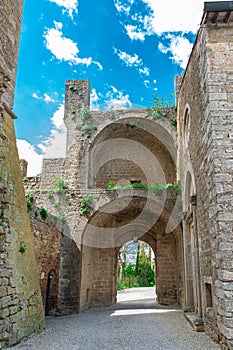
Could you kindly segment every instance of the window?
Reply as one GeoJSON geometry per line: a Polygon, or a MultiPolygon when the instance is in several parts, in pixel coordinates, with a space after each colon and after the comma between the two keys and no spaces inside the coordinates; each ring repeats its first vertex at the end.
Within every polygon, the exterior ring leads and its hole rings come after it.
{"type": "Polygon", "coordinates": [[[209,307],[213,307],[212,296],[212,287],[210,283],[205,283],[206,297],[206,305],[209,309],[209,307]]]}

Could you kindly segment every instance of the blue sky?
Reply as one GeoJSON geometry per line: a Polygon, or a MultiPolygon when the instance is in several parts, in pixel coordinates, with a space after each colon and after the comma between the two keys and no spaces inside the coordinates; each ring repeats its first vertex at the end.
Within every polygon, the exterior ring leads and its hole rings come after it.
{"type": "Polygon", "coordinates": [[[64,157],[65,127],[63,123],[65,80],[70,79],[89,79],[91,84],[91,105],[93,109],[103,108],[108,109],[142,107],[150,106],[153,101],[153,94],[168,98],[174,89],[174,76],[184,72],[201,18],[204,4],[202,0],[90,0],[24,0],[24,5],[14,109],[18,119],[15,123],[17,142],[20,158],[26,159],[29,163],[28,176],[35,175],[41,171],[42,158],[64,157]]]}

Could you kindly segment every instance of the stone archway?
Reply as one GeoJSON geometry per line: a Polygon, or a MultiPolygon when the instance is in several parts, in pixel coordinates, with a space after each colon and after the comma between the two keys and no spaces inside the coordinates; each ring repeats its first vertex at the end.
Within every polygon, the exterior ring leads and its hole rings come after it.
{"type": "MultiPolygon", "coordinates": [[[[123,246],[118,249],[117,256],[118,260],[117,269],[117,291],[127,288],[136,287],[154,287],[154,293],[156,286],[155,260],[156,254],[156,244],[155,240],[149,244],[146,240],[136,239],[131,241],[126,242],[123,246]]],[[[117,302],[119,301],[118,298],[119,294],[117,292],[117,302]]],[[[154,296],[156,301],[157,299],[156,294],[155,292],[154,296]]]]}
{"type": "Polygon", "coordinates": [[[157,282],[156,291],[159,303],[164,304],[182,304],[182,249],[181,230],[179,226],[171,234],[166,234],[165,230],[170,214],[166,208],[157,216],[159,208],[159,199],[157,203],[151,199],[140,197],[135,194],[132,198],[124,197],[108,203],[90,218],[83,234],[82,245],[82,272],[81,295],[81,310],[91,306],[106,306],[116,302],[117,268],[117,255],[120,247],[135,236],[151,245],[156,252],[156,270],[157,282]],[[122,202],[125,210],[117,211],[113,211],[113,208],[117,208],[122,202]]]}

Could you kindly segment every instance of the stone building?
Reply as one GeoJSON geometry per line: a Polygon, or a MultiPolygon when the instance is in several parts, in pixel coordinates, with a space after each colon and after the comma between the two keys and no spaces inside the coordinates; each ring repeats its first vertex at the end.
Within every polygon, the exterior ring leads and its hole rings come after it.
{"type": "Polygon", "coordinates": [[[34,253],[34,249],[26,207],[26,203],[17,149],[13,122],[16,117],[11,109],[13,104],[17,58],[22,6],[22,0],[1,0],[0,9],[0,17],[1,21],[0,32],[0,166],[1,164],[0,173],[0,348],[14,343],[34,332],[41,330],[44,326],[44,320],[43,309],[37,273],[37,267],[34,253]]]}
{"type": "Polygon", "coordinates": [[[178,153],[179,175],[182,186],[183,209],[184,215],[182,224],[183,230],[185,284],[185,307],[195,312],[198,316],[197,324],[203,320],[205,329],[213,338],[224,343],[222,349],[232,349],[233,345],[233,215],[232,207],[233,199],[233,132],[233,6],[233,2],[223,2],[205,3],[205,10],[188,65],[181,84],[178,102],[178,124],[179,144],[178,153]]]}
{"type": "MultiPolygon", "coordinates": [[[[144,109],[105,111],[90,111],[90,86],[87,80],[66,82],[65,109],[64,121],[67,129],[66,158],[44,159],[41,178],[30,179],[25,183],[26,193],[33,196],[33,209],[30,214],[41,287],[44,304],[48,306],[49,295],[53,301],[51,309],[61,315],[79,312],[89,307],[110,305],[116,301],[116,283],[117,257],[120,247],[128,241],[140,239],[149,244],[154,251],[156,267],[156,290],[158,302],[162,304],[178,304],[183,308],[187,317],[197,330],[204,330],[220,343],[223,350],[233,349],[233,304],[232,179],[233,61],[233,1],[206,3],[201,23],[184,76],[176,79],[178,109],[144,109]],[[40,221],[35,213],[45,207],[50,217],[40,221]],[[54,243],[57,249],[49,251],[44,247],[54,243]],[[51,217],[59,220],[59,224],[51,225],[51,217]],[[177,129],[174,123],[177,117],[177,129]]],[[[30,244],[30,252],[18,253],[18,260],[34,258],[31,237],[27,234],[26,248],[30,244]]],[[[2,344],[12,343],[27,333],[22,333],[16,337],[13,333],[13,328],[9,328],[8,337],[2,344]]],[[[32,317],[30,321],[33,331],[41,327],[42,321],[32,317]]],[[[11,326],[10,306],[6,305],[5,310],[10,313],[1,318],[11,326]]],[[[32,284],[30,291],[35,287],[35,278],[27,278],[32,284]]],[[[22,265],[18,265],[13,273],[20,274],[22,265]]],[[[20,249],[25,248],[24,240],[19,238],[20,249]]],[[[19,167],[11,170],[14,175],[19,173],[19,167]]],[[[38,311],[39,297],[37,296],[35,315],[38,311]]],[[[26,205],[20,196],[23,208],[25,213],[26,205]]],[[[10,268],[7,264],[5,271],[10,274],[10,268]]],[[[32,273],[34,262],[27,273],[32,273]]],[[[10,193],[8,184],[5,191],[10,193]]],[[[21,185],[18,179],[17,188],[21,185]]]]}

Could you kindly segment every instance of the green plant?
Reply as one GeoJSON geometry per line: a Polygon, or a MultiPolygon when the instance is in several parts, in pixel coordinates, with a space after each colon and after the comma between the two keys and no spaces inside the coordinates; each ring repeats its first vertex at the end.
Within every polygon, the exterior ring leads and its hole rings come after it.
{"type": "Polygon", "coordinates": [[[48,192],[47,191],[47,195],[46,193],[48,199],[50,199],[54,197],[54,195],[52,193],[48,192]]]}
{"type": "Polygon", "coordinates": [[[57,178],[55,182],[55,187],[53,189],[56,194],[58,194],[62,192],[66,189],[68,189],[68,187],[64,184],[64,180],[61,178],[57,178]]]}
{"type": "Polygon", "coordinates": [[[26,196],[27,200],[29,203],[33,203],[34,198],[33,198],[32,194],[27,194],[26,196]]]}
{"type": "Polygon", "coordinates": [[[177,120],[178,119],[174,118],[170,121],[170,124],[171,126],[175,126],[176,128],[177,124],[177,120]]]}
{"type": "Polygon", "coordinates": [[[26,251],[26,246],[24,242],[25,241],[20,241],[19,252],[21,253],[25,253],[26,251]]]}
{"type": "Polygon", "coordinates": [[[38,217],[39,213],[38,215],[38,211],[35,211],[34,214],[35,217],[38,217]]]}
{"type": "Polygon", "coordinates": [[[73,92],[73,91],[77,91],[77,88],[76,87],[71,85],[70,87],[69,85],[69,89],[73,92]]]}
{"type": "Polygon", "coordinates": [[[132,122],[129,122],[129,125],[132,127],[134,127],[138,125],[138,122],[134,121],[130,121],[132,122]]]}
{"type": "Polygon", "coordinates": [[[90,203],[91,205],[93,198],[92,200],[92,196],[86,195],[85,195],[82,200],[81,205],[81,212],[83,215],[88,213],[90,208],[90,203]]]}
{"type": "Polygon", "coordinates": [[[91,115],[91,114],[88,106],[84,105],[83,106],[79,108],[79,113],[80,119],[81,119],[83,123],[92,116],[91,115]]]}
{"type": "Polygon", "coordinates": [[[57,215],[53,215],[54,223],[55,225],[59,219],[60,220],[64,222],[66,220],[65,216],[57,215]]]}
{"type": "Polygon", "coordinates": [[[45,219],[49,216],[48,215],[47,211],[44,207],[40,209],[40,215],[42,219],[43,220],[47,220],[45,219]]]}
{"type": "Polygon", "coordinates": [[[77,111],[73,110],[71,112],[71,118],[74,122],[76,119],[76,112],[77,111]]]}
{"type": "Polygon", "coordinates": [[[182,181],[178,180],[177,184],[175,188],[176,188],[176,193],[177,195],[181,194],[181,189],[182,191],[181,186],[181,182],[182,181]]]}
{"type": "Polygon", "coordinates": [[[121,190],[136,189],[148,191],[151,191],[158,195],[160,195],[162,194],[164,189],[176,189],[177,194],[181,193],[180,192],[180,183],[179,181],[177,185],[171,184],[173,183],[163,184],[156,183],[153,185],[147,185],[140,183],[135,183],[130,185],[122,186],[116,186],[114,182],[113,181],[109,181],[107,189],[110,190],[121,190]]]}
{"type": "Polygon", "coordinates": [[[33,194],[28,194],[26,195],[27,203],[27,210],[28,212],[32,210],[33,209],[33,205],[32,204],[34,199],[32,195],[33,194]]]}
{"type": "Polygon", "coordinates": [[[114,190],[115,188],[115,183],[112,181],[111,180],[108,184],[108,185],[107,189],[110,190],[114,190]]]}
{"type": "Polygon", "coordinates": [[[167,113],[164,109],[170,108],[175,106],[174,105],[173,98],[174,94],[170,94],[170,98],[160,97],[156,94],[157,95],[153,95],[154,100],[153,102],[153,106],[151,107],[147,107],[147,113],[145,117],[147,118],[150,117],[153,119],[160,119],[165,120],[166,114],[167,113]]]}
{"type": "Polygon", "coordinates": [[[53,205],[55,209],[56,208],[58,207],[62,204],[61,203],[60,201],[56,201],[53,205]]]}
{"type": "Polygon", "coordinates": [[[82,131],[82,136],[87,136],[85,137],[90,138],[92,135],[92,131],[95,131],[99,129],[95,126],[91,125],[83,125],[77,124],[76,126],[76,130],[77,129],[82,131]]]}

